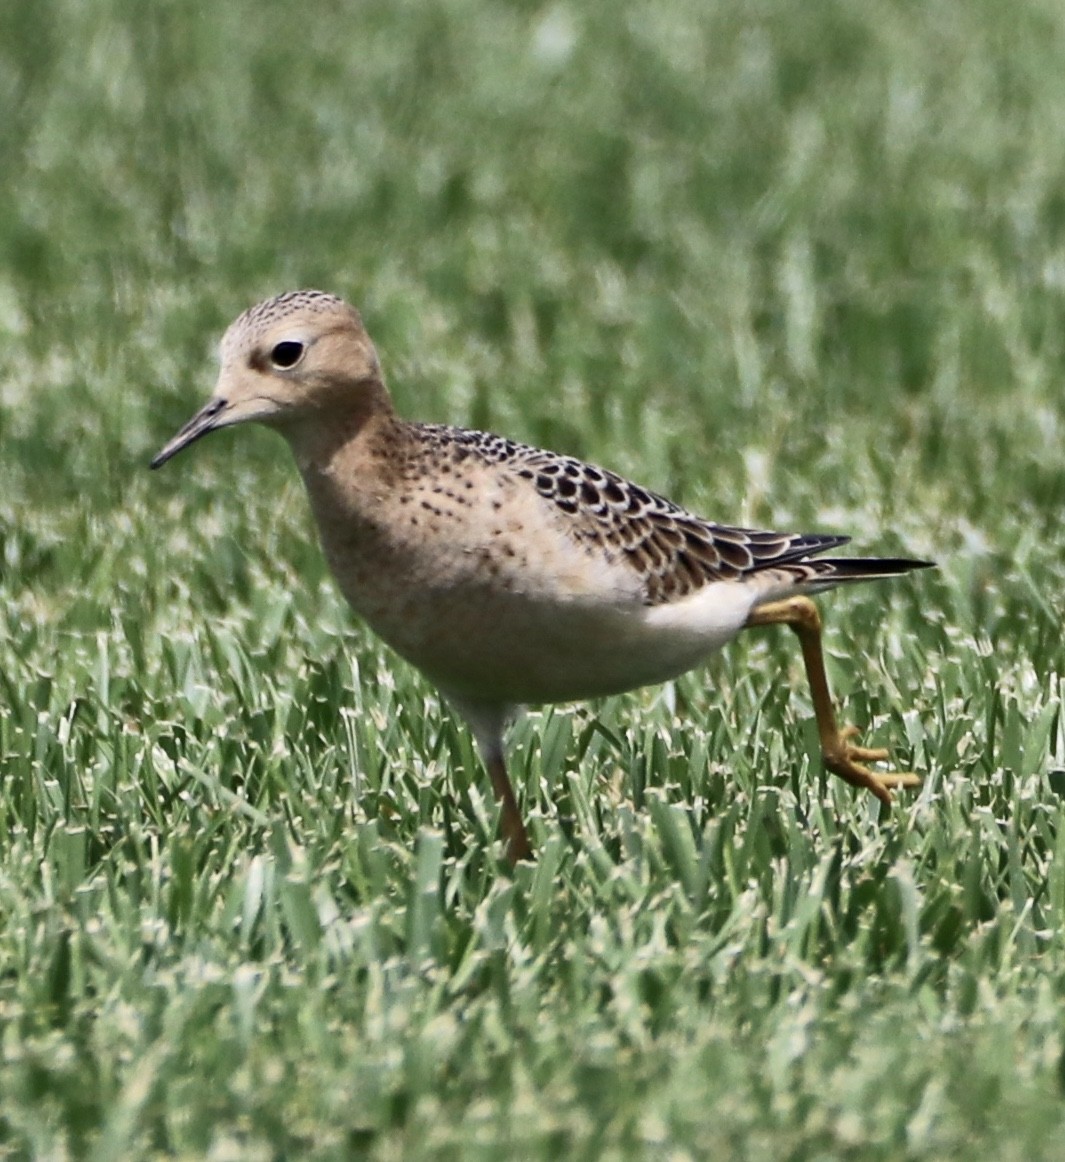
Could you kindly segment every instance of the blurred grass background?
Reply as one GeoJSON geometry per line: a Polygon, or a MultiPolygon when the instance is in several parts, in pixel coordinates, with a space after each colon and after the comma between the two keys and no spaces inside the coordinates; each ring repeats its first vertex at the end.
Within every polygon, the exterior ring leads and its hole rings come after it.
{"type": "Polygon", "coordinates": [[[1065,306],[1065,12],[1055,3],[634,2],[226,3],[43,0],[0,7],[0,866],[0,1157],[21,1158],[1057,1158],[1062,1131],[1065,868],[1061,612],[1065,581],[1062,355],[1065,306]],[[146,459],[210,391],[215,341],[234,314],[261,297],[301,284],[336,291],[360,305],[405,414],[492,429],[595,459],[720,520],[853,533],[859,551],[936,557],[938,574],[825,599],[833,680],[847,714],[927,777],[890,817],[822,776],[797,654],[786,634],[755,636],[671,687],[597,705],[531,714],[516,730],[514,768],[542,852],[537,866],[500,874],[493,805],[468,741],[423,683],[355,624],[327,580],[291,463],[270,433],[222,433],[155,477],[146,459]]]}

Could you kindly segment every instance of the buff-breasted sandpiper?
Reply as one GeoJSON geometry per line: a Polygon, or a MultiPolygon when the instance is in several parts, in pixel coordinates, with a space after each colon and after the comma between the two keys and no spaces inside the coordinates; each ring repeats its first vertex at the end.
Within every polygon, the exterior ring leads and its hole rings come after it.
{"type": "Polygon", "coordinates": [[[849,537],[760,531],[711,523],[605,469],[495,435],[449,426],[407,422],[395,414],[376,352],[355,309],[326,292],[297,290],[262,302],[238,317],[222,339],[220,375],[212,398],[151,461],[156,468],[209,431],[252,420],[275,429],[287,439],[304,480],[329,565],[347,601],[389,645],[429,678],[472,727],[501,807],[501,825],[511,862],[533,852],[505,767],[504,736],[507,723],[521,706],[579,700],[662,682],[688,671],[745,628],[786,624],[799,635],[825,763],[828,770],[890,805],[891,788],[918,784],[915,774],[874,772],[867,764],[886,760],[887,751],[854,745],[855,729],[838,727],[824,670],[819,613],[807,594],[845,583],[884,578],[929,565],[924,560],[821,558],[849,537]]]}

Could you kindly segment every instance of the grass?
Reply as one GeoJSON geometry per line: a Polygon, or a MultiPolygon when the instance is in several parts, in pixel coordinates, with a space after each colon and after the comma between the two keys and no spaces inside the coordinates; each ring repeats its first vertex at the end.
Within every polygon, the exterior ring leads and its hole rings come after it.
{"type": "Polygon", "coordinates": [[[0,992],[0,1158],[417,1158],[1056,1159],[1065,1127],[1065,725],[1063,721],[1065,188],[1061,5],[774,3],[376,3],[338,5],[44,0],[0,9],[0,992]],[[533,711],[514,731],[513,768],[541,852],[535,865],[504,873],[491,797],[467,737],[428,687],[352,619],[328,581],[291,464],[269,433],[223,433],[151,477],[146,459],[210,390],[213,342],[237,310],[293,285],[323,285],[360,303],[405,414],[482,426],[598,460],[722,520],[853,533],[859,551],[936,557],[937,573],[825,598],[831,675],[846,714],[926,777],[890,816],[822,775],[797,653],[787,634],[752,635],[677,684],[598,704],[533,711]]]}

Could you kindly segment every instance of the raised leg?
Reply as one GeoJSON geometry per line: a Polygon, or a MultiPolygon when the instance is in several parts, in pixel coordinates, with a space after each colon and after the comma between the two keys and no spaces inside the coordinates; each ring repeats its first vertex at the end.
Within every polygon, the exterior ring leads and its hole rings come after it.
{"type": "Polygon", "coordinates": [[[817,607],[809,597],[797,596],[757,607],[745,623],[748,628],[784,624],[794,631],[799,640],[812,697],[824,763],[827,769],[852,785],[868,790],[888,807],[892,803],[890,788],[918,786],[921,778],[912,773],[883,773],[871,771],[864,763],[882,761],[888,758],[887,749],[858,747],[849,741],[859,733],[856,727],[838,727],[826,674],[821,642],[822,624],[817,607]]]}

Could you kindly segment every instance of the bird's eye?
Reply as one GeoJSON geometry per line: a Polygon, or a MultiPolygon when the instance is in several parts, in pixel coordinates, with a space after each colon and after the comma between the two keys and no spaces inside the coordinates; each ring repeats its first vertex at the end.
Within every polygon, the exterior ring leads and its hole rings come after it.
{"type": "Polygon", "coordinates": [[[270,360],[275,368],[288,369],[296,365],[303,356],[305,348],[303,343],[296,341],[281,341],[274,346],[270,353],[270,360]]]}

